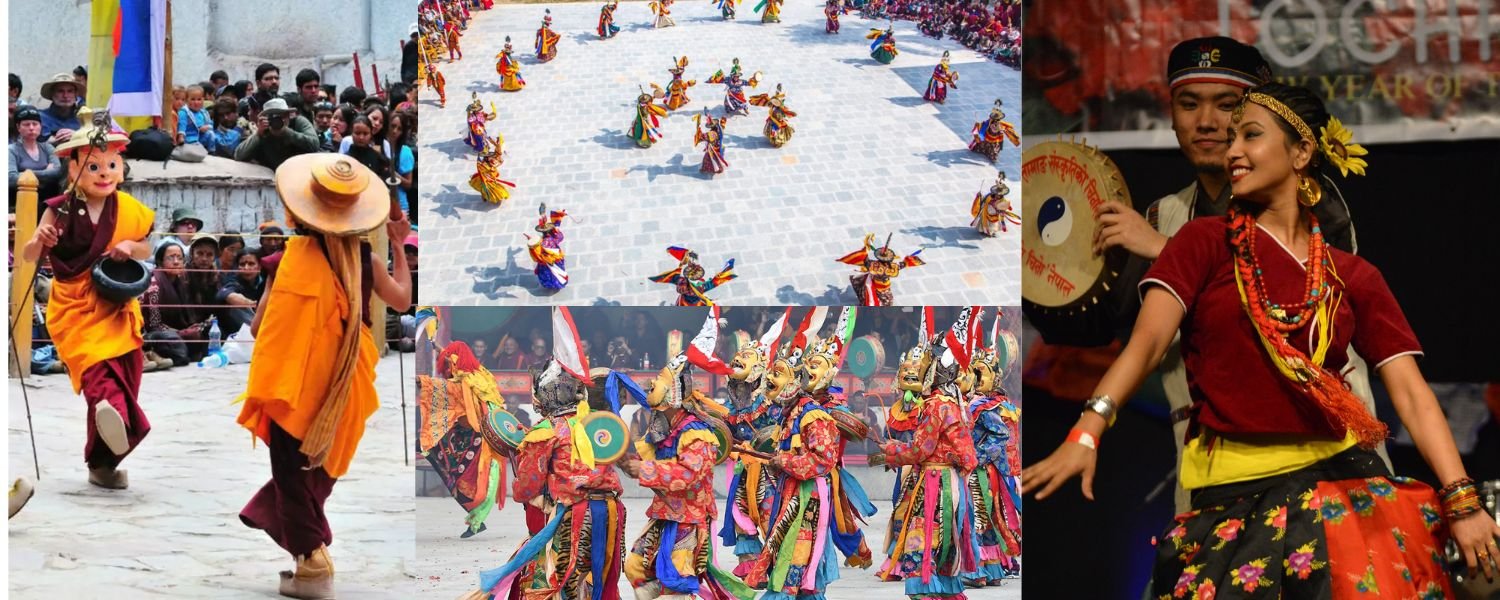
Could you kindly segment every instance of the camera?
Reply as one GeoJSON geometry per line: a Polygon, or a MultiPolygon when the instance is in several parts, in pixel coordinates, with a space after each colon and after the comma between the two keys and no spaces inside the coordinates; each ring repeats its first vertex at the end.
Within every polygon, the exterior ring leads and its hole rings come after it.
{"type": "Polygon", "coordinates": [[[279,113],[272,115],[267,115],[267,119],[269,127],[274,130],[280,130],[286,126],[286,115],[279,113]]]}

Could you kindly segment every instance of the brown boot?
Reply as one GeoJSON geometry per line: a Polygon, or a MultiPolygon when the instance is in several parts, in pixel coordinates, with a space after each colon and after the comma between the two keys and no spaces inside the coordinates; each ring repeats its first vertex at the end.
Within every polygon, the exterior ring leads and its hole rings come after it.
{"type": "Polygon", "coordinates": [[[108,489],[128,489],[128,482],[127,471],[116,469],[112,467],[89,468],[89,482],[96,486],[108,489]]]}
{"type": "Polygon", "coordinates": [[[326,547],[320,546],[308,555],[296,557],[297,567],[295,573],[288,571],[281,572],[279,593],[284,596],[306,600],[329,600],[335,598],[334,587],[334,567],[326,547]]]}

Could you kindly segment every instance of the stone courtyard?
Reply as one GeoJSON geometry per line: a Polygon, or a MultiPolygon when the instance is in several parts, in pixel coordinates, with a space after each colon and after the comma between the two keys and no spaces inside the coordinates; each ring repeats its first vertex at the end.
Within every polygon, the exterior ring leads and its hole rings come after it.
{"type": "Polygon", "coordinates": [[[986,118],[994,100],[1003,98],[1009,121],[1020,128],[1020,72],[983,58],[953,41],[920,36],[912,22],[895,22],[899,55],[891,66],[869,58],[868,29],[887,25],[848,14],[839,35],[825,34],[821,3],[797,2],[784,5],[781,24],[761,24],[749,0],[740,4],[739,20],[724,22],[712,2],[681,2],[672,7],[677,26],[654,30],[647,2],[626,2],[615,12],[620,35],[603,41],[595,33],[600,4],[503,4],[476,13],[462,42],[465,59],[438,63],[447,80],[448,106],[438,109],[436,95],[423,92],[420,156],[423,301],[441,304],[592,304],[657,305],[676,301],[672,288],[646,279],[676,265],[665,249],[672,244],[694,249],[711,274],[733,257],[739,278],[708,294],[723,304],[855,304],[847,277],[856,270],[833,259],[858,249],[865,233],[874,233],[903,256],[919,249],[927,265],[904,271],[893,285],[897,304],[1018,304],[1020,231],[1014,227],[993,240],[969,228],[972,196],[991,185],[999,168],[1009,174],[1012,202],[1020,213],[1019,148],[1004,148],[998,166],[967,150],[971,126],[986,118]],[[783,148],[773,148],[761,133],[767,109],[752,106],[750,116],[731,116],[725,138],[726,173],[711,177],[699,172],[703,146],[692,146],[694,113],[723,114],[724,87],[705,80],[738,57],[747,76],[759,70],[761,84],[746,95],[769,92],[782,83],[796,136],[783,148]],[[472,92],[499,111],[488,132],[504,134],[506,158],[500,176],[518,185],[505,205],[487,204],[468,184],[477,154],[464,144],[465,110],[472,92]],[[670,82],[669,66],[686,54],[691,103],[663,119],[663,139],[643,150],[627,138],[639,89],[670,82]],[[571,214],[562,225],[571,283],[556,294],[537,285],[522,234],[533,234],[539,203],[571,214]],[[946,49],[961,78],[944,106],[922,100],[930,74],[946,49]],[[528,86],[520,92],[501,92],[494,64],[508,35],[528,86]],[[543,65],[534,58],[534,38],[546,8],[561,39],[557,58],[543,65]]]}

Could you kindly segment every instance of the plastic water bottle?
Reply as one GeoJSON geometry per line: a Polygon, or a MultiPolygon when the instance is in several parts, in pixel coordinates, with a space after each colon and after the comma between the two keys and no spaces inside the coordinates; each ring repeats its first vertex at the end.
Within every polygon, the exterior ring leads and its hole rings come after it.
{"type": "Polygon", "coordinates": [[[209,353],[201,360],[196,364],[200,368],[216,368],[223,367],[229,364],[229,359],[225,353],[221,350],[214,350],[209,353]]]}
{"type": "Polygon", "coordinates": [[[649,353],[643,354],[642,365],[642,370],[650,370],[651,366],[649,358],[649,353]]]}
{"type": "Polygon", "coordinates": [[[208,353],[218,352],[221,348],[221,332],[218,326],[216,317],[211,317],[208,335],[208,353]]]}

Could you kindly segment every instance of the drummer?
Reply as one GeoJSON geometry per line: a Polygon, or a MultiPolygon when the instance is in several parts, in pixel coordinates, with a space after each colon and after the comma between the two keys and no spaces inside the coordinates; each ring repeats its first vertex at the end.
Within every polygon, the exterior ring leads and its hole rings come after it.
{"type": "Polygon", "coordinates": [[[577,445],[583,425],[578,417],[590,414],[590,402],[596,403],[595,408],[609,410],[603,398],[587,399],[586,384],[565,370],[559,361],[549,358],[544,370],[532,367],[533,407],[546,419],[528,432],[518,450],[513,499],[542,510],[548,517],[548,525],[538,534],[551,540],[530,538],[506,565],[481,575],[482,592],[502,598],[518,593],[521,598],[545,591],[558,597],[617,600],[623,557],[625,509],[619,498],[623,488],[613,467],[594,455],[592,444],[577,445]]]}
{"type": "MultiPolygon", "coordinates": [[[[1270,67],[1257,49],[1224,36],[1185,40],[1173,48],[1168,59],[1167,79],[1171,88],[1171,123],[1181,150],[1198,174],[1194,181],[1178,192],[1152,202],[1144,216],[1124,204],[1109,202],[1100,207],[1094,245],[1096,255],[1120,247],[1129,252],[1128,260],[1113,288],[1126,291],[1115,298],[1116,325],[1128,332],[1140,307],[1137,285],[1172,235],[1193,218],[1224,215],[1228,208],[1230,192],[1226,158],[1230,115],[1247,88],[1272,80],[1270,67]]],[[[1326,239],[1331,245],[1352,253],[1356,251],[1354,230],[1347,206],[1334,183],[1325,177],[1322,183],[1326,197],[1313,208],[1326,239]]],[[[1174,345],[1162,362],[1163,384],[1172,412],[1175,436],[1180,457],[1190,401],[1185,369],[1174,345]]],[[[1356,392],[1373,411],[1367,368],[1351,354],[1351,364],[1359,365],[1348,379],[1356,392]]],[[[1178,513],[1188,511],[1187,494],[1178,483],[1176,498],[1178,513]]]]}
{"type": "MultiPolygon", "coordinates": [[[[87,402],[87,438],[84,450],[91,485],[122,490],[129,484],[124,470],[116,469],[122,459],[140,444],[151,428],[138,400],[144,360],[141,310],[135,298],[121,305],[104,299],[97,286],[123,283],[93,280],[91,273],[100,260],[142,260],[150,256],[151,246],[146,242],[155,212],[117,187],[124,179],[125,162],[122,153],[129,140],[123,133],[111,129],[108,112],[95,113],[86,108],[80,111],[81,129],[55,150],[59,157],[68,158],[69,172],[63,195],[48,199],[40,224],[21,252],[26,260],[35,261],[47,254],[55,277],[47,310],[48,329],[61,361],[66,365],[75,393],[81,393],[87,402]]],[[[129,292],[144,293],[143,287],[129,292]]]]}

